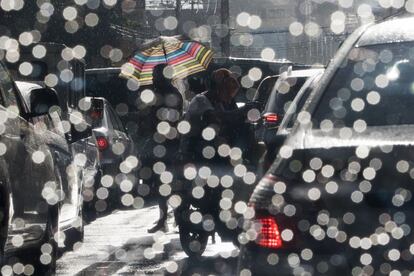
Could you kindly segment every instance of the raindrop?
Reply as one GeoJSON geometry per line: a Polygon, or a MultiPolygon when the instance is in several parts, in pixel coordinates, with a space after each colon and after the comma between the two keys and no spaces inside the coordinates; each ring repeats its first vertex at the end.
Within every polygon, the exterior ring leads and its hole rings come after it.
{"type": "Polygon", "coordinates": [[[41,151],[35,151],[32,155],[32,159],[34,163],[39,164],[43,163],[44,162],[46,157],[44,153],[41,151]]]}
{"type": "Polygon", "coordinates": [[[85,20],[86,25],[90,27],[94,27],[98,25],[99,21],[99,18],[97,14],[93,13],[90,13],[86,15],[85,20]]]}
{"type": "Polygon", "coordinates": [[[261,54],[261,58],[268,61],[271,61],[275,59],[276,55],[274,50],[270,48],[266,48],[262,50],[261,54]]]}
{"type": "Polygon", "coordinates": [[[77,15],[77,11],[76,8],[72,7],[66,7],[63,11],[63,16],[67,21],[71,21],[75,19],[76,19],[77,15]]]}
{"type": "Polygon", "coordinates": [[[242,12],[237,15],[236,20],[237,24],[243,27],[247,27],[249,23],[250,19],[250,14],[249,14],[246,12],[242,12]]]}

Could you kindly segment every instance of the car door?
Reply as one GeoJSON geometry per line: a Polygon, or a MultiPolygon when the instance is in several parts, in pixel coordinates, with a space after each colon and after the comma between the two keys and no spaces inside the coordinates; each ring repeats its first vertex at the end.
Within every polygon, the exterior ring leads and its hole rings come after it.
{"type": "Polygon", "coordinates": [[[58,173],[62,184],[61,203],[59,211],[59,224],[60,230],[64,230],[72,226],[73,222],[78,218],[79,211],[79,207],[81,204],[81,182],[82,164],[76,163],[73,153],[72,148],[68,143],[65,136],[62,120],[58,112],[52,112],[42,117],[43,121],[47,124],[52,136],[55,141],[49,144],[56,162],[58,173]]]}
{"type": "Polygon", "coordinates": [[[0,113],[0,126],[1,130],[0,141],[0,146],[2,150],[1,158],[5,167],[3,173],[7,173],[8,185],[8,190],[10,194],[10,215],[9,224],[5,249],[6,252],[29,245],[32,242],[37,242],[43,235],[47,223],[48,209],[49,204],[56,204],[58,200],[55,191],[56,187],[53,169],[53,162],[50,152],[43,139],[39,134],[35,132],[33,125],[23,118],[27,110],[22,101],[7,71],[0,63],[0,94],[1,98],[0,113]]]}

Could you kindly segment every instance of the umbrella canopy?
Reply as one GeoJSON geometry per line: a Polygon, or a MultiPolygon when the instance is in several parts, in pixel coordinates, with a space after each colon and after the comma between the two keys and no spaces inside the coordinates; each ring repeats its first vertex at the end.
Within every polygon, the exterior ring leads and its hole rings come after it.
{"type": "Polygon", "coordinates": [[[181,36],[174,36],[172,37],[162,36],[145,44],[131,57],[123,68],[120,76],[126,78],[132,78],[138,80],[141,85],[145,85],[152,84],[153,74],[153,68],[159,64],[166,63],[173,68],[172,79],[178,79],[206,70],[213,56],[213,51],[202,44],[198,42],[189,40],[181,36]]]}

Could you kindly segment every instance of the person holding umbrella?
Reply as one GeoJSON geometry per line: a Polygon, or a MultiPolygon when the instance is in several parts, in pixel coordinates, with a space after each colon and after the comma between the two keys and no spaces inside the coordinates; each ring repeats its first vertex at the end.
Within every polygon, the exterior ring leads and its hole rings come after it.
{"type": "Polygon", "coordinates": [[[150,109],[145,119],[147,126],[152,134],[145,143],[140,158],[147,167],[153,168],[155,164],[163,164],[165,169],[163,172],[157,171],[154,180],[154,185],[160,210],[160,216],[158,221],[155,226],[148,230],[149,233],[154,233],[160,230],[166,230],[166,224],[168,210],[167,197],[162,195],[160,189],[163,184],[171,184],[162,179],[161,175],[164,173],[170,173],[174,177],[174,173],[173,161],[178,150],[179,142],[178,132],[176,129],[178,122],[181,117],[183,106],[183,99],[180,93],[172,84],[170,79],[165,76],[168,69],[167,64],[159,64],[154,67],[153,74],[153,83],[154,101],[147,107],[150,109]]]}
{"type": "MultiPolygon", "coordinates": [[[[134,53],[122,67],[120,77],[135,81],[140,86],[153,85],[157,100],[162,98],[154,105],[148,107],[152,115],[147,115],[147,112],[141,112],[146,116],[142,125],[146,129],[150,129],[150,133],[154,133],[154,137],[150,137],[142,148],[142,152],[140,156],[144,167],[147,168],[158,162],[163,162],[166,166],[166,170],[172,167],[170,156],[173,156],[178,146],[178,132],[176,128],[176,117],[181,117],[183,106],[183,100],[182,96],[178,97],[179,93],[176,88],[172,87],[171,81],[182,80],[190,76],[207,70],[213,56],[213,51],[198,41],[194,41],[184,36],[160,36],[141,45],[138,50],[134,53]],[[174,121],[162,119],[167,114],[174,117],[174,121]],[[162,72],[168,71],[168,79],[162,72]],[[150,128],[146,127],[150,124],[150,128]]],[[[149,232],[155,232],[163,228],[165,223],[167,206],[166,199],[159,195],[160,211],[160,219],[154,227],[149,232]]],[[[156,176],[159,185],[164,179],[160,174],[159,180],[156,176]]],[[[180,185],[178,180],[178,184],[174,179],[174,184],[180,185]]],[[[178,174],[172,174],[175,178],[178,174]]],[[[165,171],[164,175],[169,172],[165,171]]],[[[160,188],[166,187],[161,185],[160,188]]]]}

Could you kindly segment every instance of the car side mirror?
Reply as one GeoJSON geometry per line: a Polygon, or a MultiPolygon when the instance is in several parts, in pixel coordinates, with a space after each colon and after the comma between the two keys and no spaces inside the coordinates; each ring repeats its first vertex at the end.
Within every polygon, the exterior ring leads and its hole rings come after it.
{"type": "Polygon", "coordinates": [[[38,88],[40,89],[35,89],[30,92],[30,117],[37,117],[45,115],[47,115],[52,107],[59,107],[59,101],[57,95],[57,94],[53,89],[49,88],[38,88]]]}

